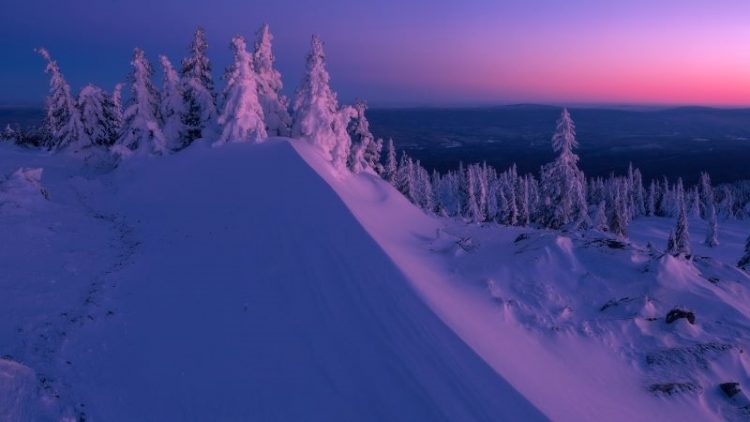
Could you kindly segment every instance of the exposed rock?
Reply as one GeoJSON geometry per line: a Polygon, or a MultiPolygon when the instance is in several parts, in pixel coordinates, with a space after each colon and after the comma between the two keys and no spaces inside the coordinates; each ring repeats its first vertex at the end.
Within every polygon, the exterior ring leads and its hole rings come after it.
{"type": "Polygon", "coordinates": [[[691,325],[695,324],[695,316],[693,312],[677,308],[673,308],[666,316],[666,323],[670,324],[674,322],[679,319],[684,318],[688,320],[691,325]]]}
{"type": "Polygon", "coordinates": [[[725,395],[729,398],[733,397],[741,392],[741,389],[738,382],[727,382],[719,385],[720,388],[725,395]]]}
{"type": "Polygon", "coordinates": [[[648,390],[653,393],[658,394],[665,394],[670,396],[674,394],[689,393],[700,393],[703,391],[702,387],[696,384],[689,382],[671,382],[669,383],[656,383],[649,386],[648,390]]]}

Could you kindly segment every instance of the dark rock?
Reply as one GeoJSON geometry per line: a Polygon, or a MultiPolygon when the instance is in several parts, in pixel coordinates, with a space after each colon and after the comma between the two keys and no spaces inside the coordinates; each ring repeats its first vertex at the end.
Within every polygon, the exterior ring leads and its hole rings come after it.
{"type": "Polygon", "coordinates": [[[670,383],[656,383],[649,386],[648,390],[653,393],[658,394],[663,394],[670,395],[682,393],[702,392],[702,388],[700,386],[690,382],[672,382],[670,383]]]}
{"type": "Polygon", "coordinates": [[[719,385],[719,386],[722,391],[727,397],[731,398],[740,393],[741,389],[738,382],[727,382],[719,385]]]}
{"type": "Polygon", "coordinates": [[[516,243],[520,242],[529,238],[528,234],[524,233],[523,233],[519,235],[518,235],[514,241],[514,243],[516,243]]]}
{"type": "Polygon", "coordinates": [[[684,318],[688,320],[691,325],[695,324],[695,316],[693,312],[677,308],[673,308],[666,316],[666,323],[670,324],[674,322],[679,319],[684,318]]]}
{"type": "Polygon", "coordinates": [[[709,277],[708,280],[710,282],[713,284],[718,284],[720,280],[718,277],[709,277]]]}

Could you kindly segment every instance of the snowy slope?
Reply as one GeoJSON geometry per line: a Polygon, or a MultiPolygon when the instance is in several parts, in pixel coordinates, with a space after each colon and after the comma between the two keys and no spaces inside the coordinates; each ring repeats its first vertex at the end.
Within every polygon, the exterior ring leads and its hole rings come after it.
{"type": "Polygon", "coordinates": [[[41,186],[36,186],[34,169],[0,181],[0,228],[6,235],[0,253],[0,325],[0,420],[59,420],[61,415],[95,420],[571,420],[743,420],[750,403],[743,392],[728,400],[717,386],[725,381],[750,386],[746,349],[750,339],[750,277],[732,266],[741,253],[747,222],[722,223],[718,249],[698,245],[706,230],[703,221],[690,221],[695,257],[691,263],[663,256],[658,249],[675,221],[658,218],[636,220],[630,228],[631,242],[620,244],[597,232],[578,234],[493,225],[474,225],[425,215],[376,175],[336,173],[313,146],[300,141],[274,139],[262,145],[230,144],[217,149],[198,144],[170,157],[126,160],[113,172],[69,158],[0,145],[0,175],[11,174],[20,167],[43,168],[41,186]],[[675,306],[695,312],[695,325],[683,319],[667,325],[664,315],[675,306]]]}
{"type": "MultiPolygon", "coordinates": [[[[747,400],[741,395],[729,400],[719,390],[719,383],[732,382],[748,385],[748,363],[744,351],[750,341],[750,277],[732,266],[741,253],[747,223],[737,222],[720,230],[724,244],[718,249],[706,248],[695,241],[697,254],[717,255],[721,260],[696,257],[693,265],[645,249],[647,241],[663,243],[675,221],[668,219],[650,219],[633,225],[635,243],[620,249],[607,246],[610,238],[594,232],[581,235],[494,225],[476,226],[425,215],[375,175],[341,177],[331,172],[313,148],[301,143],[294,144],[302,156],[332,185],[365,228],[399,266],[432,309],[513,386],[553,420],[696,420],[745,419],[747,400]],[[684,320],[668,325],[664,318],[673,306],[696,311],[699,323],[691,325],[684,320]],[[711,276],[721,280],[716,285],[708,280],[711,276]]],[[[693,240],[705,237],[705,223],[693,222],[693,240]]]]}
{"type": "MultiPolygon", "coordinates": [[[[36,319],[58,338],[42,356],[21,348],[1,367],[13,373],[0,383],[18,394],[5,416],[32,412],[35,418],[56,420],[59,415],[84,416],[89,420],[456,420],[545,419],[544,415],[499,376],[421,301],[401,272],[361,226],[327,184],[303,162],[286,141],[272,141],[262,145],[231,145],[213,149],[198,145],[168,158],[128,161],[111,174],[79,185],[80,207],[71,206],[70,234],[59,234],[59,240],[86,241],[78,253],[102,254],[95,265],[72,257],[86,277],[81,295],[48,297],[9,279],[3,279],[3,304],[19,304],[18,300],[31,295],[49,311],[37,310],[27,317],[13,310],[0,319],[18,318],[8,326],[33,326],[36,319]],[[30,371],[36,371],[37,383],[51,385],[39,397],[12,386],[16,383],[29,387],[30,371]],[[89,229],[99,224],[105,229],[101,239],[89,229]]],[[[43,283],[59,266],[44,260],[61,256],[58,249],[42,252],[39,275],[29,266],[14,265],[19,277],[32,281],[30,288],[43,283]]],[[[3,330],[3,345],[19,343],[27,336],[3,330]]],[[[63,187],[78,178],[60,175],[49,182],[63,187]]],[[[30,239],[29,249],[41,247],[48,239],[30,239]]]]}

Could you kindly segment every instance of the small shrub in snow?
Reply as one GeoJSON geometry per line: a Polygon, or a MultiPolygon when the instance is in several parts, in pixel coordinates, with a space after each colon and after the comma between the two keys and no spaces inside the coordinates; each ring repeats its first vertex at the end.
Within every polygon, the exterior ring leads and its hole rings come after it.
{"type": "Polygon", "coordinates": [[[680,319],[685,318],[691,325],[695,324],[695,316],[693,312],[677,308],[674,308],[667,313],[665,320],[668,325],[680,319]]]}

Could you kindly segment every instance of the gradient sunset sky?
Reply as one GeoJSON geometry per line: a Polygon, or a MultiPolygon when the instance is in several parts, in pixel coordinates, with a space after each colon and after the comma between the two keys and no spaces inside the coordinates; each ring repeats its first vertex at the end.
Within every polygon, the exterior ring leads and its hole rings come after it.
{"type": "Polygon", "coordinates": [[[133,47],[143,47],[159,75],[156,56],[164,52],[176,63],[182,58],[196,25],[205,26],[217,80],[230,61],[229,40],[237,32],[252,40],[260,24],[268,21],[275,36],[275,52],[287,94],[292,93],[302,76],[310,35],[317,32],[325,41],[333,87],[344,102],[360,96],[374,105],[466,105],[528,102],[564,104],[625,104],[750,106],[750,0],[630,0],[626,1],[580,0],[559,1],[547,0],[385,0],[369,1],[345,0],[311,1],[196,0],[4,0],[0,11],[0,104],[41,104],[48,87],[42,59],[33,53],[34,47],[48,47],[75,91],[89,81],[108,89],[126,76],[133,47]]]}

